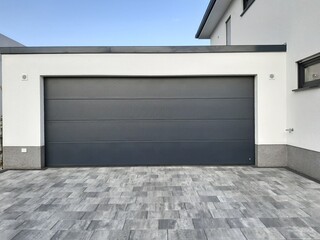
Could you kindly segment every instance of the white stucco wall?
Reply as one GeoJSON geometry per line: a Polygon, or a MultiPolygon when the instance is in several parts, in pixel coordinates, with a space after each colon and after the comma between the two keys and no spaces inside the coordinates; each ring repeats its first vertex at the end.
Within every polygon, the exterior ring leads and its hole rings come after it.
{"type": "Polygon", "coordinates": [[[212,34],[211,39],[211,45],[226,45],[226,28],[225,23],[231,15],[231,30],[232,28],[231,41],[232,45],[254,45],[258,44],[263,45],[278,44],[282,44],[286,43],[289,30],[286,26],[289,19],[287,18],[288,8],[288,2],[293,0],[256,0],[241,18],[243,10],[243,0],[233,0],[228,9],[212,34]]]}
{"type": "Polygon", "coordinates": [[[288,139],[288,144],[295,146],[317,151],[320,151],[320,88],[296,93],[292,92],[292,90],[297,88],[298,84],[296,60],[297,61],[320,52],[320,24],[318,11],[320,8],[320,1],[316,0],[301,1],[293,0],[290,4],[290,13],[289,17],[291,25],[291,30],[288,39],[287,68],[287,78],[288,116],[288,126],[293,127],[295,130],[294,134],[291,134],[288,139]]]}
{"type": "MultiPolygon", "coordinates": [[[[17,42],[12,39],[11,39],[0,33],[0,47],[22,47],[23,45],[17,42]]],[[[0,54],[0,115],[2,115],[2,67],[1,69],[2,63],[2,58],[0,54]]]]}
{"type": "Polygon", "coordinates": [[[258,0],[253,3],[243,17],[240,17],[243,9],[242,4],[242,0],[234,0],[227,11],[212,35],[211,42],[214,45],[225,45],[225,21],[231,14],[232,22],[232,45],[241,45],[280,44],[287,43],[287,89],[286,93],[287,97],[287,127],[295,130],[293,134],[288,134],[287,143],[290,145],[316,151],[320,151],[320,89],[309,90],[293,94],[292,90],[297,88],[297,61],[320,52],[320,43],[319,18],[320,0],[272,0],[264,1],[258,0]]]}
{"type": "Polygon", "coordinates": [[[256,144],[286,144],[286,125],[286,68],[285,53],[212,53],[210,54],[76,54],[14,55],[3,55],[3,83],[4,93],[3,97],[4,103],[4,146],[44,146],[43,92],[42,94],[43,76],[119,76],[192,76],[239,75],[255,75],[256,101],[256,144]],[[21,81],[22,74],[28,74],[28,81],[21,81]],[[275,80],[268,79],[271,73],[275,75],[275,80]]]}

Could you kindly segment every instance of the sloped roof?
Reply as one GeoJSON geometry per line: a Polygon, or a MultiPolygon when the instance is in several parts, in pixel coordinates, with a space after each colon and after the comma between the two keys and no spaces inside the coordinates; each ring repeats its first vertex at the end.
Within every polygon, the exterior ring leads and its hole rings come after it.
{"type": "Polygon", "coordinates": [[[195,37],[199,39],[208,39],[210,38],[213,31],[228,8],[230,4],[233,0],[210,0],[209,4],[201,22],[195,37]]]}
{"type": "Polygon", "coordinates": [[[0,47],[23,47],[24,45],[4,35],[0,33],[0,47]]]}

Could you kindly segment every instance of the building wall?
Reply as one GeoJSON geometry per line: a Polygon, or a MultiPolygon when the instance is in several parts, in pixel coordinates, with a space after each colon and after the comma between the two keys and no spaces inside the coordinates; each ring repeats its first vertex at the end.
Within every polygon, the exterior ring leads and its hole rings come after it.
{"type": "Polygon", "coordinates": [[[297,61],[320,52],[320,31],[315,29],[319,29],[319,18],[318,9],[320,9],[320,1],[315,0],[303,1],[293,0],[290,4],[290,13],[289,17],[292,27],[288,39],[287,68],[287,98],[288,106],[287,117],[288,115],[287,125],[295,130],[288,138],[288,145],[291,146],[288,150],[289,167],[320,180],[320,92],[320,88],[299,92],[291,92],[298,87],[297,69],[296,62],[297,61]]]}
{"type": "MultiPolygon", "coordinates": [[[[287,145],[296,147],[294,153],[300,149],[309,150],[318,153],[318,159],[320,159],[320,88],[301,92],[292,92],[292,90],[297,88],[297,61],[320,52],[320,43],[319,18],[320,0],[314,0],[303,1],[299,0],[279,0],[255,1],[242,18],[241,16],[242,10],[242,0],[234,0],[230,7],[225,14],[218,26],[213,32],[211,39],[212,45],[221,45],[225,44],[225,21],[231,14],[232,22],[232,45],[253,44],[287,44],[287,88],[286,93],[283,97],[287,97],[287,128],[294,128],[294,133],[288,134],[287,141],[287,145]]],[[[301,159],[299,165],[297,160],[291,153],[294,151],[288,151],[288,162],[289,166],[304,173],[320,179],[320,163],[313,163],[309,162],[309,158],[301,159]],[[319,171],[318,176],[303,167],[309,165],[308,169],[312,169],[312,165],[319,171]]],[[[314,152],[310,155],[314,156],[314,152]]]]}
{"type": "Polygon", "coordinates": [[[287,36],[290,29],[287,28],[288,19],[287,14],[289,13],[288,6],[288,2],[292,0],[273,0],[263,1],[259,0],[255,1],[242,17],[243,7],[243,0],[233,0],[228,9],[217,26],[214,30],[211,36],[211,45],[226,45],[226,28],[225,23],[231,15],[231,30],[232,28],[231,41],[232,45],[254,45],[259,44],[263,45],[278,44],[283,44],[287,42],[287,36]]]}
{"type": "MultiPolygon", "coordinates": [[[[255,123],[256,145],[286,144],[286,134],[285,130],[286,124],[286,98],[284,98],[286,89],[286,68],[285,53],[216,53],[200,54],[193,54],[59,54],[3,55],[4,121],[4,168],[41,168],[43,164],[44,128],[43,83],[43,76],[195,76],[250,75],[255,76],[255,123]],[[21,148],[31,148],[27,153],[21,153],[21,148]],[[28,75],[28,81],[22,81],[22,74],[28,75]],[[276,76],[274,80],[270,80],[269,76],[272,72],[276,76]]],[[[279,163],[268,162],[270,156],[261,155],[258,164],[269,166],[279,163]]]]}
{"type": "MultiPolygon", "coordinates": [[[[2,34],[0,34],[0,47],[16,47],[23,46],[23,45],[19,43],[14,40],[7,37],[2,34]]],[[[2,96],[2,67],[1,69],[2,63],[2,59],[0,54],[0,87],[0,115],[2,115],[2,100],[1,102],[2,96]]]]}
{"type": "Polygon", "coordinates": [[[320,52],[320,31],[316,30],[320,27],[318,9],[320,9],[320,1],[314,0],[303,1],[291,0],[290,9],[290,14],[291,30],[288,36],[287,70],[288,77],[287,78],[288,89],[287,87],[288,109],[288,127],[293,127],[296,131],[288,137],[288,144],[294,146],[320,152],[320,88],[301,92],[292,92],[292,90],[297,89],[298,85],[297,68],[296,61],[297,61],[320,52]]]}

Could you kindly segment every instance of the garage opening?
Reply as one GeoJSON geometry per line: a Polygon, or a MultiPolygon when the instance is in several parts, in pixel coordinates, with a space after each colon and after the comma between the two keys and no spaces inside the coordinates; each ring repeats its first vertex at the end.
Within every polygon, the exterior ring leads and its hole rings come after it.
{"type": "Polygon", "coordinates": [[[45,79],[45,132],[46,166],[51,167],[76,166],[115,166],[154,165],[254,165],[254,77],[117,77],[99,78],[53,77],[45,79]]]}

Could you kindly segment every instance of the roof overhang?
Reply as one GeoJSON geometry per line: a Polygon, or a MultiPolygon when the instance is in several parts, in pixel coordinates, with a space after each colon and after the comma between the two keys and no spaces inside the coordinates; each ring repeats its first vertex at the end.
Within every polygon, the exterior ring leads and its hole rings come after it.
{"type": "Polygon", "coordinates": [[[230,46],[173,46],[151,47],[127,47],[123,46],[117,47],[110,47],[106,46],[96,47],[4,47],[0,47],[0,55],[3,54],[7,55],[8,54],[125,54],[164,54],[171,53],[169,54],[196,53],[233,53],[256,52],[286,52],[286,45],[234,45],[230,46]]]}
{"type": "Polygon", "coordinates": [[[4,35],[0,33],[0,46],[3,47],[24,47],[24,45],[4,35]]]}
{"type": "Polygon", "coordinates": [[[212,33],[223,16],[226,11],[233,0],[210,0],[210,2],[201,22],[195,37],[199,39],[210,39],[212,33]]]}

